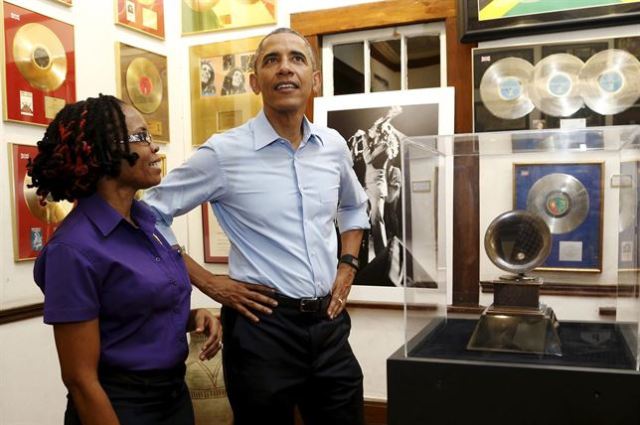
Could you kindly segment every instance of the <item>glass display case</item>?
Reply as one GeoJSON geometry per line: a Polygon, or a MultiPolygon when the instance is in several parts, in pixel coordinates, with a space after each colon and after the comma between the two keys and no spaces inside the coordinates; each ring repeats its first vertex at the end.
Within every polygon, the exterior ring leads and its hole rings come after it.
{"type": "Polygon", "coordinates": [[[387,360],[389,424],[466,423],[640,423],[640,385],[638,336],[640,316],[639,283],[640,125],[581,129],[565,129],[406,138],[402,148],[404,218],[402,269],[404,283],[406,343],[387,360]],[[456,314],[451,307],[455,288],[470,285],[479,285],[482,315],[456,314]],[[454,223],[479,229],[477,233],[454,228],[454,223]],[[472,283],[459,277],[477,276],[472,283]]]}

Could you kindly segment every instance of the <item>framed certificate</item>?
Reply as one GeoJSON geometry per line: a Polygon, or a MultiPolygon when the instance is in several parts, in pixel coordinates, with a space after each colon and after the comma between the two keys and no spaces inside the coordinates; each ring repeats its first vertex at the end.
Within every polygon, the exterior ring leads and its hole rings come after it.
{"type": "Polygon", "coordinates": [[[514,209],[528,210],[537,214],[548,224],[552,235],[552,247],[550,255],[545,262],[538,270],[561,271],[602,272],[602,262],[603,200],[604,196],[603,183],[603,163],[546,163],[542,164],[514,164],[514,209]]]}
{"type": "Polygon", "coordinates": [[[220,226],[214,214],[210,203],[206,202],[202,204],[202,211],[204,242],[204,263],[228,263],[228,258],[230,246],[230,243],[224,232],[220,226]]]}
{"type": "Polygon", "coordinates": [[[168,93],[167,57],[122,43],[116,43],[117,93],[119,98],[132,105],[141,113],[147,123],[149,131],[157,143],[168,143],[170,131],[168,93]]]}
{"type": "Polygon", "coordinates": [[[40,125],[47,125],[65,105],[76,101],[74,36],[73,26],[14,5],[4,2],[3,7],[4,37],[4,63],[3,84],[4,120],[40,125]]]}
{"type": "Polygon", "coordinates": [[[162,39],[164,39],[164,4],[163,0],[115,0],[116,14],[116,23],[140,32],[162,39]]]}
{"type": "Polygon", "coordinates": [[[202,144],[211,136],[216,133],[220,133],[242,124],[257,114],[262,107],[262,100],[260,96],[253,93],[249,83],[249,76],[252,71],[254,53],[262,37],[251,38],[194,46],[189,49],[190,61],[192,145],[196,146],[202,144]]]}

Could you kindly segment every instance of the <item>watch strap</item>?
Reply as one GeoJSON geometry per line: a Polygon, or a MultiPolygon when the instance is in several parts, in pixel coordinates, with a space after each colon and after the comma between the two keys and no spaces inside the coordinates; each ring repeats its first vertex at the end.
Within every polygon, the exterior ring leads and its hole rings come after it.
{"type": "Polygon", "coordinates": [[[359,259],[355,256],[348,254],[346,254],[341,256],[339,260],[339,264],[342,263],[349,265],[357,271],[359,271],[360,268],[359,259]]]}

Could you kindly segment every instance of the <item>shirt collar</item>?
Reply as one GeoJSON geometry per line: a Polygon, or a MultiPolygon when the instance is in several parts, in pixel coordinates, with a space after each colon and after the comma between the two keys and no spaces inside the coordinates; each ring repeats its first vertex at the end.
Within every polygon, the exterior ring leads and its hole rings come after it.
{"type": "MultiPolygon", "coordinates": [[[[274,142],[282,139],[273,128],[269,122],[263,110],[261,110],[259,114],[254,118],[253,125],[254,149],[257,151],[274,142]]],[[[314,125],[308,121],[307,117],[303,117],[303,130],[302,145],[315,140],[319,145],[324,146],[324,142],[316,130],[314,125]]]]}
{"type": "MultiPolygon", "coordinates": [[[[124,217],[110,205],[98,194],[94,194],[86,198],[79,199],[77,206],[100,231],[104,236],[108,236],[122,221],[125,221],[124,217]]],[[[133,219],[145,233],[152,234],[155,227],[155,216],[147,206],[138,201],[134,200],[132,205],[131,214],[133,219]]]]}

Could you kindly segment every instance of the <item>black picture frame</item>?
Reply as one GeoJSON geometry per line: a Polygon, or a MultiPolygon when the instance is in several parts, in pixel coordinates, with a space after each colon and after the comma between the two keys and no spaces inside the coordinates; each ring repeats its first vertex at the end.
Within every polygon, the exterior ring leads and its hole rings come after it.
{"type": "Polygon", "coordinates": [[[593,7],[586,7],[561,11],[517,16],[483,21],[479,21],[479,4],[484,0],[458,0],[459,34],[462,42],[473,42],[518,36],[522,36],[588,28],[637,23],[640,22],[640,2],[626,3],[593,7]]]}

